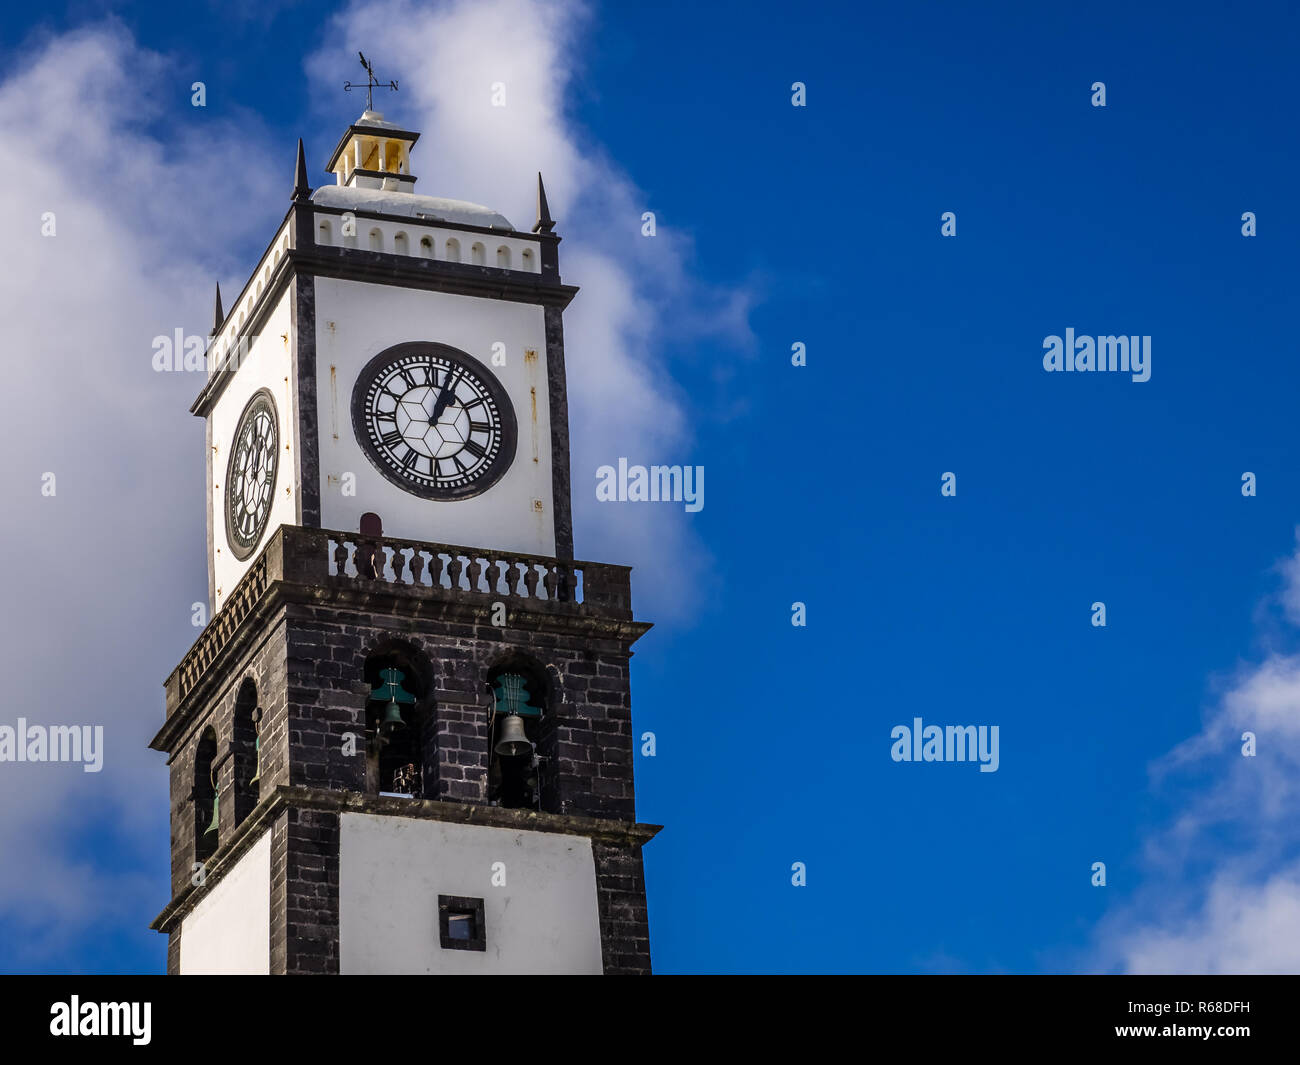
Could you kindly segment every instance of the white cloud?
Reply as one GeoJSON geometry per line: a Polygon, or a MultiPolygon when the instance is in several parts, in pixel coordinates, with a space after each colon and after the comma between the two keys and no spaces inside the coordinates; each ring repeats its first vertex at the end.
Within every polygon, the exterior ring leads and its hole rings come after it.
{"type": "MultiPolygon", "coordinates": [[[[1287,617],[1293,624],[1300,625],[1300,549],[1293,555],[1279,563],[1278,567],[1284,578],[1284,587],[1281,594],[1281,598],[1287,617]]],[[[1300,527],[1296,531],[1297,543],[1300,544],[1300,527]]]]}
{"type": "Polygon", "coordinates": [[[661,621],[688,616],[707,596],[708,554],[683,508],[659,504],[597,504],[595,468],[626,456],[630,462],[697,464],[691,427],[695,417],[660,351],[673,337],[707,337],[742,350],[752,342],[747,318],[754,295],[743,287],[712,287],[690,273],[691,238],[660,220],[655,238],[640,236],[642,212],[653,209],[637,186],[568,118],[566,106],[588,12],[578,3],[537,3],[530,0],[479,0],[419,5],[402,0],[356,3],[336,18],[307,67],[323,102],[321,143],[335,144],[343,106],[359,113],[364,97],[340,102],[339,83],[361,72],[357,52],[363,49],[381,77],[399,79],[399,93],[382,92],[374,105],[388,117],[423,133],[411,159],[420,192],[479,202],[504,213],[517,228],[528,229],[534,220],[536,172],[545,176],[549,204],[563,239],[560,267],[565,280],[583,288],[565,315],[576,549],[581,558],[634,564],[633,591],[639,614],[661,621]],[[493,86],[504,86],[505,107],[493,106],[493,86]]]}
{"type": "MultiPolygon", "coordinates": [[[[1214,705],[1201,731],[1153,764],[1153,779],[1161,785],[1183,786],[1186,794],[1171,822],[1145,840],[1144,862],[1148,877],[1140,889],[1098,925],[1097,967],[1140,973],[1300,973],[1300,864],[1294,859],[1300,840],[1295,811],[1300,795],[1300,657],[1272,651],[1258,664],[1243,667],[1214,705]],[[1247,732],[1254,736],[1255,755],[1243,756],[1247,732]]],[[[1289,616],[1298,597],[1300,550],[1278,567],[1286,582],[1279,600],[1289,616]]]]}
{"type": "Polygon", "coordinates": [[[1129,973],[1178,974],[1279,974],[1300,972],[1300,866],[1294,866],[1259,883],[1241,880],[1228,871],[1214,877],[1205,893],[1205,901],[1192,916],[1175,922],[1158,921],[1152,926],[1141,926],[1128,933],[1123,942],[1123,969],[1129,973]]]}
{"type": "MultiPolygon", "coordinates": [[[[87,775],[70,766],[0,767],[0,919],[25,924],[26,964],[65,947],[98,921],[141,930],[166,900],[167,776],[161,756],[145,748],[163,718],[161,682],[191,644],[190,604],[206,598],[202,423],[187,413],[201,383],[195,375],[153,373],[151,338],[177,329],[204,334],[210,323],[213,274],[221,275],[228,300],[288,205],[294,144],[272,142],[255,115],[220,122],[200,109],[177,120],[152,106],[140,83],[189,89],[167,58],[143,50],[119,23],[31,38],[0,82],[0,137],[21,158],[0,183],[0,225],[8,252],[0,278],[6,381],[0,393],[0,486],[6,500],[0,534],[7,604],[0,639],[0,660],[10,693],[0,723],[103,724],[106,749],[104,772],[87,775]],[[40,476],[56,473],[58,495],[42,498],[40,476]],[[43,213],[55,212],[57,236],[41,237],[43,213]],[[108,863],[93,851],[117,850],[108,863]]],[[[350,9],[311,64],[332,116],[321,136],[331,143],[341,128],[339,84],[355,61],[354,41],[397,66],[404,101],[397,113],[426,130],[416,155],[424,191],[487,202],[527,229],[540,168],[563,236],[562,270],[584,289],[566,316],[579,553],[642,565],[634,585],[641,612],[658,620],[688,610],[700,593],[704,554],[686,515],[667,507],[599,507],[594,501],[594,466],[622,454],[636,461],[691,462],[690,411],[655,352],[665,336],[682,329],[743,345],[748,339],[746,292],[700,285],[689,273],[690,241],[664,226],[654,242],[637,237],[643,197],[564,117],[573,46],[585,18],[577,6],[494,1],[437,8],[382,2],[350,9]],[[507,81],[508,108],[483,107],[492,80],[507,81]]]]}
{"type": "Polygon", "coordinates": [[[187,413],[201,382],[197,375],[154,373],[151,338],[181,328],[201,334],[209,323],[213,270],[259,228],[269,233],[291,187],[292,152],[272,183],[257,168],[239,165],[262,146],[256,122],[237,130],[196,111],[191,122],[170,125],[140,90],[140,82],[183,87],[165,59],[140,48],[114,23],[32,39],[0,84],[0,137],[16,160],[0,184],[0,231],[7,251],[0,276],[6,386],[0,392],[0,525],[6,607],[0,629],[0,659],[8,692],[0,723],[103,724],[106,761],[102,773],[85,774],[76,767],[0,764],[0,916],[35,928],[58,921],[63,938],[40,937],[53,950],[86,925],[130,910],[140,931],[166,900],[167,774],[161,756],[145,748],[163,719],[162,681],[197,633],[190,625],[190,603],[206,598],[201,423],[187,413]],[[146,862],[152,875],[113,871],[84,852],[89,842],[118,849],[111,868],[146,862]],[[43,473],[54,473],[57,495],[40,494],[43,473]],[[55,236],[42,236],[42,215],[54,214],[55,236]]]}

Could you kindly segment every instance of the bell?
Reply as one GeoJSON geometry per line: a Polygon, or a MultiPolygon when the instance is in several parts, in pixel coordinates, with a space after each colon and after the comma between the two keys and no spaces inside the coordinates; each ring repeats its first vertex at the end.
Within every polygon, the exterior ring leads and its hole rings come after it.
{"type": "Polygon", "coordinates": [[[502,721],[498,741],[494,748],[496,754],[505,757],[524,755],[530,753],[532,749],[532,745],[526,736],[523,718],[514,714],[507,714],[502,721]]]}
{"type": "Polygon", "coordinates": [[[249,781],[249,785],[257,784],[260,779],[260,735],[255,742],[256,764],[255,774],[249,781]]]}
{"type": "Polygon", "coordinates": [[[394,699],[388,703],[382,720],[380,724],[381,731],[388,733],[407,726],[401,715],[399,703],[394,699]]]}
{"type": "Polygon", "coordinates": [[[204,833],[205,836],[216,833],[218,829],[219,817],[219,794],[214,794],[212,819],[204,833]]]}

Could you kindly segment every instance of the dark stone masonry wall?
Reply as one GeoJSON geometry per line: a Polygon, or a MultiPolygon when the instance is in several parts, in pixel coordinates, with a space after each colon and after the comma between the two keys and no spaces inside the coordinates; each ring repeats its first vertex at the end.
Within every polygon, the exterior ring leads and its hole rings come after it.
{"type": "Polygon", "coordinates": [[[289,807],[277,818],[273,830],[272,845],[271,974],[337,974],[339,970],[339,815],[333,812],[289,807]]]}
{"type": "Polygon", "coordinates": [[[514,656],[525,655],[552,678],[538,753],[545,759],[543,803],[547,812],[633,820],[635,816],[628,646],[624,640],[587,638],[580,634],[499,629],[488,623],[448,619],[420,619],[346,611],[335,606],[290,605],[287,626],[287,691],[289,740],[293,750],[289,784],[364,791],[364,757],[344,754],[344,736],[365,737],[364,696],[358,694],[367,657],[397,648],[420,659],[427,667],[432,697],[421,708],[434,716],[436,743],[425,772],[425,797],[475,803],[487,802],[488,721],[492,700],[487,678],[494,667],[514,656]]]}
{"type": "Polygon", "coordinates": [[[221,839],[228,838],[236,825],[235,786],[235,761],[231,754],[236,702],[245,678],[255,683],[258,703],[265,711],[262,729],[262,778],[258,785],[268,794],[275,784],[288,782],[289,756],[286,731],[285,628],[282,616],[259,632],[207,706],[197,713],[178,741],[171,765],[171,873],[173,897],[190,885],[194,872],[197,834],[192,801],[195,782],[195,756],[200,737],[210,725],[217,736],[221,839]]]}
{"type": "Polygon", "coordinates": [[[614,844],[597,840],[592,843],[597,875],[598,905],[601,931],[603,963],[606,974],[649,974],[651,970],[648,917],[645,890],[642,855],[639,847],[614,844]]]}
{"type": "MultiPolygon", "coordinates": [[[[208,677],[172,738],[172,902],[190,890],[195,855],[194,762],[200,738],[209,724],[216,729],[221,793],[221,847],[209,861],[218,877],[235,861],[227,843],[237,836],[233,742],[236,703],[245,679],[252,678],[263,712],[261,789],[250,801],[264,800],[280,785],[332,792],[365,793],[366,661],[372,655],[397,654],[414,669],[413,685],[425,693],[416,709],[431,721],[425,749],[424,798],[474,805],[487,804],[490,691],[487,680],[495,667],[524,660],[546,681],[537,739],[543,766],[540,815],[635,822],[629,648],[646,626],[585,616],[580,611],[514,608],[503,629],[490,624],[491,602],[420,599],[377,591],[346,597],[289,585],[263,620],[238,637],[218,676],[208,677]]],[[[273,973],[338,973],[339,814],[335,811],[289,807],[276,813],[268,829],[272,832],[271,963],[273,973]]],[[[604,964],[608,973],[650,972],[649,940],[640,845],[615,837],[593,840],[604,964]]],[[[169,972],[178,966],[180,928],[176,920],[169,944],[169,972]]]]}

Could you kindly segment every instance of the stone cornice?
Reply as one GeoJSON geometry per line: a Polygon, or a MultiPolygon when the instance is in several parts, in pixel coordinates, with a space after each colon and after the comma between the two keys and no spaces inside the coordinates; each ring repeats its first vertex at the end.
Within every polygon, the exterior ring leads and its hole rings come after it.
{"type": "MultiPolygon", "coordinates": [[[[451,262],[356,249],[314,246],[306,249],[292,248],[281,258],[265,290],[246,323],[226,346],[238,352],[241,339],[255,337],[291,279],[299,274],[418,289],[550,307],[566,308],[580,289],[531,272],[451,262]]],[[[189,409],[195,415],[205,418],[239,367],[218,367],[210,376],[189,409]]],[[[476,227],[458,227],[437,223],[442,228],[472,229],[476,227]]],[[[528,238],[528,234],[510,234],[528,238]]]]}
{"type": "Polygon", "coordinates": [[[444,801],[406,799],[281,784],[248,815],[228,841],[224,842],[206,864],[203,884],[188,886],[162,910],[149,927],[157,931],[169,934],[237,863],[285,809],[293,809],[400,817],[515,830],[581,836],[590,840],[640,848],[656,836],[663,826],[633,822],[444,801]]]}

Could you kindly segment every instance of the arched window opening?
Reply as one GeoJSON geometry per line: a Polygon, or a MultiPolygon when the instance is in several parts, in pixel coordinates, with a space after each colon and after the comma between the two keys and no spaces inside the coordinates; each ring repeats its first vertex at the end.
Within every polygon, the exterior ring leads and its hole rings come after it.
{"type": "Polygon", "coordinates": [[[425,236],[421,238],[419,246],[421,255],[431,259],[434,255],[434,243],[432,237],[425,236]]]}
{"type": "Polygon", "coordinates": [[[261,757],[259,728],[263,714],[257,704],[257,690],[252,678],[248,678],[241,685],[237,699],[233,718],[232,745],[234,764],[234,822],[237,827],[252,811],[260,800],[261,757]]]}
{"type": "Polygon", "coordinates": [[[426,697],[431,688],[427,665],[415,649],[403,644],[387,648],[368,656],[365,666],[365,678],[370,690],[366,706],[366,789],[369,794],[403,796],[417,799],[436,796],[436,739],[432,714],[428,712],[426,697]]]}
{"type": "Polygon", "coordinates": [[[394,237],[394,253],[400,255],[409,255],[409,246],[408,237],[405,232],[398,232],[394,237]]]}
{"type": "Polygon", "coordinates": [[[383,236],[380,228],[372,228],[369,234],[369,250],[374,251],[383,251],[383,236]]]}
{"type": "Polygon", "coordinates": [[[489,733],[488,801],[491,806],[542,810],[546,758],[539,754],[539,741],[543,739],[547,685],[545,672],[530,660],[516,656],[489,672],[488,685],[493,695],[489,733]]]}
{"type": "Polygon", "coordinates": [[[511,251],[508,246],[502,245],[497,249],[496,256],[496,264],[498,268],[509,269],[511,266],[511,251]]]}
{"type": "Polygon", "coordinates": [[[217,753],[217,743],[215,731],[210,727],[204,730],[196,748],[194,766],[193,805],[195,832],[195,860],[203,862],[216,851],[219,840],[218,792],[214,765],[217,753]]]}
{"type": "Polygon", "coordinates": [[[479,242],[475,242],[471,247],[471,261],[473,265],[483,266],[486,265],[486,253],[485,246],[479,242]]]}
{"type": "Polygon", "coordinates": [[[461,258],[460,245],[458,239],[451,238],[446,241],[445,247],[446,251],[446,260],[450,262],[460,262],[461,258]]]}
{"type": "Polygon", "coordinates": [[[318,244],[328,247],[331,243],[331,227],[329,221],[322,221],[318,227],[318,244]]]}
{"type": "Polygon", "coordinates": [[[532,271],[534,267],[534,257],[532,249],[526,248],[521,253],[521,268],[525,270],[532,271]]]}

